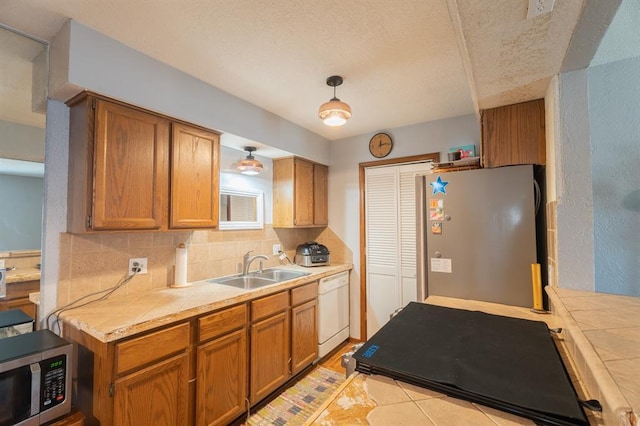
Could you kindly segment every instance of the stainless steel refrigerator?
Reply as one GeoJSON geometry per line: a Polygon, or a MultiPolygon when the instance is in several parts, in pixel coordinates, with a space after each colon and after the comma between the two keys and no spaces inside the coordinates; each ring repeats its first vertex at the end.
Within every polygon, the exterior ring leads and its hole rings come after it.
{"type": "Polygon", "coordinates": [[[430,295],[444,296],[527,307],[532,307],[531,263],[536,263],[536,246],[535,213],[539,197],[539,189],[534,184],[533,166],[526,165],[485,169],[481,169],[416,176],[418,283],[418,299],[423,300],[430,295]]]}

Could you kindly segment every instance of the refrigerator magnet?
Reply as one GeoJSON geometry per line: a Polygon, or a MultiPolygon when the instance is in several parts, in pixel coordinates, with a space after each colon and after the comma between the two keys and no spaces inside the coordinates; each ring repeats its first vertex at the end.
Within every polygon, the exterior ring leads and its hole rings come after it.
{"type": "Polygon", "coordinates": [[[431,267],[431,271],[433,272],[448,273],[452,273],[452,259],[434,258],[430,258],[431,267]]]}
{"type": "Polygon", "coordinates": [[[429,214],[430,220],[435,221],[440,221],[444,220],[444,212],[441,208],[438,208],[434,209],[430,209],[430,213],[429,214]]]}
{"type": "Polygon", "coordinates": [[[429,185],[433,188],[432,196],[438,193],[441,193],[446,195],[446,190],[445,188],[449,183],[450,182],[442,181],[441,176],[438,176],[436,181],[432,182],[431,181],[429,185]]]}
{"type": "Polygon", "coordinates": [[[433,198],[429,200],[430,202],[430,208],[433,209],[442,209],[444,205],[444,200],[439,198],[433,198]]]}
{"type": "Polygon", "coordinates": [[[431,225],[431,230],[432,234],[442,234],[443,224],[443,222],[439,221],[433,221],[431,225]]]}

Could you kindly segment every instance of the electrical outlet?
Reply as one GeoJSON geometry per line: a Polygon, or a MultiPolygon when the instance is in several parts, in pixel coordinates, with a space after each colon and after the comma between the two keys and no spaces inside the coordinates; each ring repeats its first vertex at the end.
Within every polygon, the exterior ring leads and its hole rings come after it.
{"type": "Polygon", "coordinates": [[[529,4],[527,18],[528,19],[548,13],[552,11],[554,6],[555,0],[529,0],[529,4]]]}
{"type": "Polygon", "coordinates": [[[281,249],[281,245],[279,244],[274,244],[272,248],[272,254],[275,255],[279,254],[279,253],[281,249]]]}
{"type": "Polygon", "coordinates": [[[139,268],[138,276],[140,274],[146,274],[147,272],[147,258],[132,258],[130,259],[129,260],[129,270],[128,274],[129,276],[133,275],[136,268],[139,268]]]}

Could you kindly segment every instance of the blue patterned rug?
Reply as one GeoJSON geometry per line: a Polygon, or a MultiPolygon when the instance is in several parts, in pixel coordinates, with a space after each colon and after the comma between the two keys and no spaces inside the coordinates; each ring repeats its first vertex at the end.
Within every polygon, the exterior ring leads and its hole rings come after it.
{"type": "Polygon", "coordinates": [[[278,426],[287,425],[302,425],[339,386],[345,379],[343,374],[322,367],[318,367],[267,405],[251,415],[246,424],[253,426],[274,425],[278,426]]]}

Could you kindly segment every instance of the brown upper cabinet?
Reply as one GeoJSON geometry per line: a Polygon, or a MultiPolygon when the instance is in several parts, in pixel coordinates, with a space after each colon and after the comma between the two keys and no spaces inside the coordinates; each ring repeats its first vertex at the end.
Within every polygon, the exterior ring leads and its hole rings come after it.
{"type": "Polygon", "coordinates": [[[273,160],[273,226],[277,228],[310,227],[317,227],[328,226],[328,167],[324,165],[296,157],[290,157],[273,160]]]}
{"type": "Polygon", "coordinates": [[[170,228],[213,228],[218,226],[219,186],[219,135],[214,133],[178,123],[172,123],[171,173],[171,195],[170,228]]]}
{"type": "Polygon", "coordinates": [[[218,133],[92,94],[84,93],[70,100],[70,141],[68,209],[68,230],[75,233],[117,230],[165,230],[171,228],[214,228],[218,226],[219,137],[218,133]]]}
{"type": "Polygon", "coordinates": [[[482,162],[484,167],[489,168],[511,165],[530,164],[545,165],[545,115],[544,98],[532,101],[494,108],[482,111],[482,162]]]}

